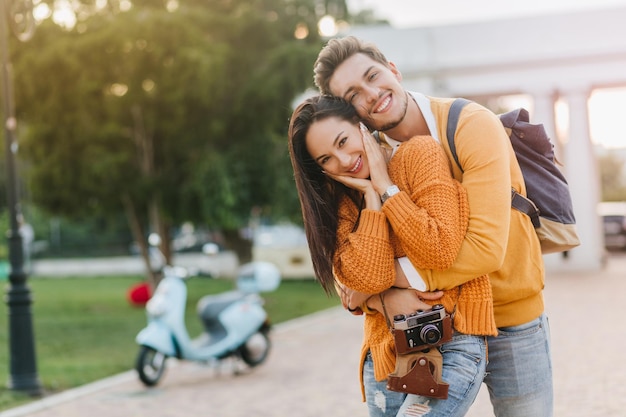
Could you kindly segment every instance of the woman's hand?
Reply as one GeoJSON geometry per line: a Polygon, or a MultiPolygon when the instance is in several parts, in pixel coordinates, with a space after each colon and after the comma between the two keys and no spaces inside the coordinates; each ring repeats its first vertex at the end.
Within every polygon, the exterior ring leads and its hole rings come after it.
{"type": "Polygon", "coordinates": [[[370,172],[370,178],[373,186],[379,195],[382,195],[393,183],[390,179],[388,172],[388,158],[385,151],[362,123],[361,124],[361,130],[363,143],[369,166],[370,172]]]}
{"type": "Polygon", "coordinates": [[[372,183],[369,179],[365,179],[357,178],[346,175],[335,175],[328,173],[326,173],[327,176],[336,181],[343,184],[348,187],[357,190],[363,194],[367,194],[369,192],[375,192],[372,183]]]}
{"type": "Polygon", "coordinates": [[[380,210],[382,206],[380,198],[380,194],[377,193],[369,179],[361,179],[343,175],[334,175],[326,172],[327,176],[336,181],[343,184],[348,187],[359,191],[364,195],[365,201],[365,208],[376,210],[380,210]]]}
{"type": "Polygon", "coordinates": [[[340,283],[336,282],[335,284],[336,290],[340,297],[342,302],[343,307],[354,315],[362,315],[363,313],[360,307],[371,295],[360,293],[349,288],[340,283]]]}

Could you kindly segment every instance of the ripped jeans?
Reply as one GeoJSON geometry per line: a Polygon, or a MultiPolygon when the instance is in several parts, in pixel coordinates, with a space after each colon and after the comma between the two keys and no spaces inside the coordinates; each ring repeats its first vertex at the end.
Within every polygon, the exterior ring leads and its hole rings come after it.
{"type": "Polygon", "coordinates": [[[374,377],[373,362],[369,352],[364,363],[363,371],[366,399],[370,417],[417,417],[421,416],[436,417],[461,417],[466,414],[477,396],[485,375],[486,363],[486,344],[484,336],[474,336],[455,333],[451,341],[443,345],[439,348],[442,353],[443,361],[442,379],[449,384],[448,400],[441,400],[415,395],[386,390],[386,381],[376,381],[374,377]]]}

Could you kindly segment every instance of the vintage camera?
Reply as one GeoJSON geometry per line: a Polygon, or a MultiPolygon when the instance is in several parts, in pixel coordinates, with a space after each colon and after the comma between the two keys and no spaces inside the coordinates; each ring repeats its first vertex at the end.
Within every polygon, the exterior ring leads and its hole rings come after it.
{"type": "Polygon", "coordinates": [[[431,310],[425,311],[419,311],[406,315],[403,314],[394,316],[394,330],[397,348],[400,353],[407,351],[412,351],[420,349],[425,349],[439,345],[448,341],[451,339],[451,321],[445,310],[443,305],[439,304],[433,306],[431,310]]]}

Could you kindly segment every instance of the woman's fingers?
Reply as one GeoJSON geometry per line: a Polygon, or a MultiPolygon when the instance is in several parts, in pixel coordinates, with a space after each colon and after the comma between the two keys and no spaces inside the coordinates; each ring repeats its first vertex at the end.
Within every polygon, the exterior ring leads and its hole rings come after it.
{"type": "Polygon", "coordinates": [[[370,173],[370,177],[375,190],[381,195],[392,183],[389,177],[387,167],[387,160],[385,150],[380,145],[369,131],[361,130],[362,134],[362,138],[369,165],[370,173]]]}
{"type": "Polygon", "coordinates": [[[335,175],[328,173],[326,175],[332,179],[343,184],[348,187],[365,193],[368,189],[372,187],[371,181],[365,179],[361,179],[348,176],[340,175],[335,175]]]}

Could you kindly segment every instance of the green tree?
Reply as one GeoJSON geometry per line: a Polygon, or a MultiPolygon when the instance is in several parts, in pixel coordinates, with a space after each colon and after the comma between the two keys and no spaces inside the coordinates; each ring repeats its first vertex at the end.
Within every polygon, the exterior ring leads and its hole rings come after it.
{"type": "Polygon", "coordinates": [[[287,152],[285,136],[293,98],[311,84],[311,66],[321,45],[314,28],[318,18],[314,2],[281,0],[183,1],[176,9],[151,0],[143,0],[128,11],[107,10],[88,14],[70,31],[44,21],[31,41],[13,49],[18,119],[22,122],[20,156],[29,163],[28,178],[33,202],[52,214],[77,218],[96,215],[116,215],[124,210],[147,263],[145,240],[147,226],[167,239],[170,226],[189,220],[224,230],[228,236],[237,236],[235,231],[246,224],[252,210],[261,210],[265,216],[298,217],[298,209],[287,152]],[[306,39],[294,39],[295,27],[303,24],[312,29],[306,39]]]}

